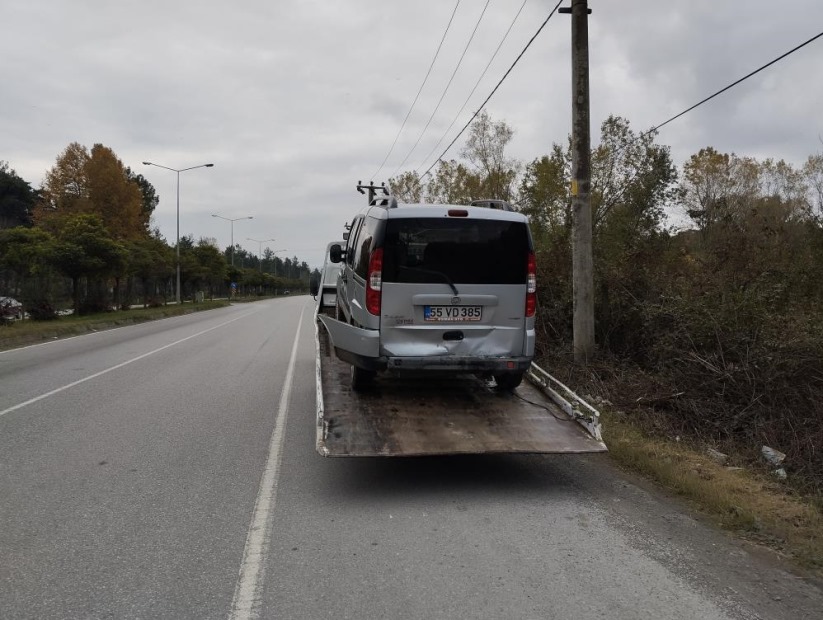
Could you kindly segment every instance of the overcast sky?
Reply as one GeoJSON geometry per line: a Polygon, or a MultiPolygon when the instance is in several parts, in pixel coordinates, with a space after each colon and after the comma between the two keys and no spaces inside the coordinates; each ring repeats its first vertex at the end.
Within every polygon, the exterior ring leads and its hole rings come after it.
{"type": "MultiPolygon", "coordinates": [[[[371,180],[386,155],[421,84],[456,3],[452,0],[238,0],[232,3],[207,0],[0,0],[0,157],[36,188],[61,151],[72,141],[110,146],[126,165],[145,175],[162,197],[153,222],[172,243],[176,235],[175,173],[141,165],[146,159],[176,169],[214,162],[214,167],[181,173],[180,234],[216,238],[222,249],[230,244],[231,223],[210,216],[255,218],[234,223],[234,242],[256,253],[260,244],[246,239],[277,239],[262,245],[320,267],[326,243],[341,236],[344,224],[366,201],[354,191],[357,180],[371,180]]],[[[823,0],[590,0],[591,90],[593,145],[598,141],[600,122],[610,114],[623,116],[639,131],[661,122],[823,30],[823,0]]],[[[662,129],[658,142],[669,145],[678,164],[705,145],[747,156],[783,158],[797,165],[823,148],[823,37],[741,85],[662,129]]],[[[516,131],[508,154],[526,162],[548,152],[552,142],[563,142],[570,131],[570,16],[555,15],[486,107],[494,120],[505,120],[516,131]]],[[[529,0],[477,90],[433,157],[424,159],[451,124],[524,1],[490,0],[471,44],[436,115],[402,170],[426,169],[487,96],[555,5],[555,0],[529,0]]],[[[462,0],[428,81],[389,160],[375,181],[387,181],[421,135],[482,13],[487,0],[462,0]]],[[[462,137],[446,157],[459,157],[462,137]]]]}

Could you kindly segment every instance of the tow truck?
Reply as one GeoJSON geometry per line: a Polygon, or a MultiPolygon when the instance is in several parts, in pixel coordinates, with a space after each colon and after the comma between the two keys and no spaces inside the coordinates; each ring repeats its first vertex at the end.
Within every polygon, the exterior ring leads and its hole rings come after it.
{"type": "MultiPolygon", "coordinates": [[[[602,435],[599,411],[533,362],[530,366],[523,382],[512,390],[495,389],[495,379],[479,374],[428,373],[422,372],[416,374],[385,372],[377,374],[366,389],[357,389],[353,379],[351,361],[345,354],[348,343],[341,341],[335,346],[334,337],[344,338],[338,306],[324,303],[321,294],[315,315],[316,377],[316,450],[325,457],[374,457],[501,453],[590,453],[607,451],[602,435]]],[[[313,286],[312,293],[317,295],[319,287],[313,286]]],[[[326,267],[332,268],[327,256],[326,267]]]]}

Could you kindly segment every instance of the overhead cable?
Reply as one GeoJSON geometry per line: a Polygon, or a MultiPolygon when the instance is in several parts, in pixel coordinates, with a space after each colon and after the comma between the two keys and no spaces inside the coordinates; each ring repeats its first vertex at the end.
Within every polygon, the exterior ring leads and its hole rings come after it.
{"type": "Polygon", "coordinates": [[[433,58],[426,74],[408,111],[394,140],[389,150],[377,171],[371,178],[375,179],[382,169],[392,152],[410,116],[427,81],[441,49],[444,41],[452,23],[461,0],[457,0],[454,8],[433,58]]]}
{"type": "Polygon", "coordinates": [[[446,130],[431,150],[423,159],[416,172],[425,165],[425,163],[437,149],[448,134],[463,111],[496,57],[507,38],[528,0],[524,0],[513,19],[503,37],[483,71],[477,80],[474,86],[452,121],[446,130]]]}
{"type": "Polygon", "coordinates": [[[418,137],[416,142],[392,175],[393,178],[406,162],[417,147],[435,115],[447,93],[471,43],[473,40],[482,19],[491,0],[486,0],[486,2],[469,39],[447,84],[438,102],[423,129],[418,137]]]}
{"type": "Polygon", "coordinates": [[[654,132],[673,121],[744,81],[802,48],[819,38],[823,36],[823,32],[820,33],[753,71],[690,107],[647,131],[643,135],[654,132]]]}
{"type": "MultiPolygon", "coordinates": [[[[790,55],[823,36],[822,32],[800,44],[776,58],[723,88],[663,122],[646,131],[639,134],[633,139],[617,148],[610,156],[615,157],[633,143],[647,136],[656,132],[662,127],[679,118],[726,91],[741,83],[756,74],[790,55]]],[[[626,182],[620,192],[609,202],[613,203],[620,199],[627,190],[629,186],[639,175],[641,171],[636,171],[634,175],[626,182]]]]}
{"type": "Polygon", "coordinates": [[[508,76],[536,38],[556,12],[563,0],[559,0],[546,19],[531,38],[512,64],[495,87],[465,125],[441,154],[431,165],[421,177],[425,177],[431,170],[442,158],[454,144],[457,140],[469,126],[474,119],[482,110],[508,76]]]}

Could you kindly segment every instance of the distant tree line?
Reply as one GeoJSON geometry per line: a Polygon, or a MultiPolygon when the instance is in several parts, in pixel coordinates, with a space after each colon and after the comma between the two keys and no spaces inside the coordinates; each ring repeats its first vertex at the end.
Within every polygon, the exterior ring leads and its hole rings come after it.
{"type": "Polygon", "coordinates": [[[737,442],[753,455],[764,442],[788,453],[792,470],[823,490],[823,460],[818,456],[823,437],[823,153],[812,154],[800,167],[775,159],[761,159],[703,148],[678,168],[672,161],[669,147],[657,143],[655,133],[637,134],[625,119],[611,116],[602,123],[600,144],[591,151],[596,338],[600,357],[584,370],[571,362],[572,318],[570,175],[570,142],[553,144],[547,153],[524,164],[504,156],[514,131],[483,113],[473,125],[460,158],[438,163],[427,183],[411,172],[389,180],[390,189],[404,202],[466,203],[475,198],[504,198],[530,217],[538,258],[538,345],[543,361],[564,377],[598,385],[619,408],[647,411],[653,427],[674,434],[690,433],[713,442],[737,442]]]}
{"type": "MultiPolygon", "coordinates": [[[[138,305],[160,305],[173,298],[176,279],[176,246],[168,244],[151,224],[152,215],[160,200],[153,186],[141,175],[126,167],[110,148],[98,143],[90,149],[73,142],[58,156],[39,189],[34,189],[5,162],[0,161],[0,296],[18,297],[31,319],[55,319],[58,309],[69,305],[78,315],[138,305]]],[[[295,258],[279,259],[268,248],[261,259],[235,247],[233,267],[229,261],[231,248],[222,253],[214,240],[185,236],[180,239],[181,298],[190,300],[198,290],[211,297],[233,293],[265,295],[288,290],[306,290],[312,273],[308,265],[295,258]]]]}

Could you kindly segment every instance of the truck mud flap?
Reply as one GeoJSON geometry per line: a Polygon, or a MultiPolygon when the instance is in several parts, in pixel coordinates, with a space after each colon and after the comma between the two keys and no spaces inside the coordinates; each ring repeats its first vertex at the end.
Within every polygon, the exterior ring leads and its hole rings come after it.
{"type": "Polygon", "coordinates": [[[316,449],[322,456],[408,456],[495,453],[586,453],[607,451],[607,446],[573,415],[568,414],[536,386],[525,382],[512,393],[499,393],[474,375],[429,375],[396,377],[389,373],[378,374],[371,391],[355,392],[350,389],[350,365],[335,357],[324,322],[316,324],[317,364],[316,368],[317,394],[316,449]]]}

